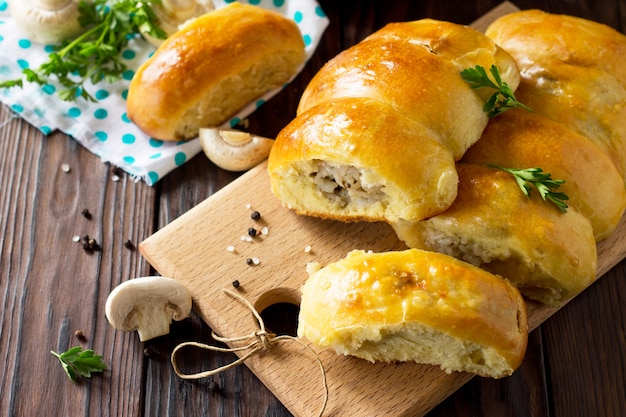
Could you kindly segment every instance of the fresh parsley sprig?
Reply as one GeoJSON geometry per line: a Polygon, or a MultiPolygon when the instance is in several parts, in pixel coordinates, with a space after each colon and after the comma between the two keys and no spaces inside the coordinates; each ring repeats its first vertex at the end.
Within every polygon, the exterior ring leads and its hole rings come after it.
{"type": "Polygon", "coordinates": [[[498,69],[496,65],[492,65],[489,71],[494,80],[489,77],[484,67],[477,65],[473,68],[467,68],[460,72],[461,76],[469,85],[472,89],[489,88],[496,90],[484,104],[483,111],[487,113],[490,118],[495,117],[509,109],[514,108],[521,108],[532,111],[529,107],[518,101],[515,96],[513,91],[507,83],[502,80],[498,69]]]}
{"type": "Polygon", "coordinates": [[[565,183],[565,180],[560,180],[552,179],[551,174],[543,172],[541,168],[537,167],[524,169],[508,168],[493,164],[489,164],[490,167],[501,170],[510,174],[514,177],[518,185],[525,195],[529,198],[532,187],[536,188],[543,200],[553,202],[564,214],[567,210],[568,206],[566,202],[569,198],[565,193],[555,191],[561,185],[565,183]]]}
{"type": "Polygon", "coordinates": [[[96,355],[92,349],[83,350],[80,346],[76,346],[63,353],[58,353],[51,350],[51,354],[58,358],[63,368],[70,379],[74,382],[78,382],[79,377],[90,378],[92,372],[102,372],[107,369],[107,366],[102,359],[102,356],[96,355]]]}
{"type": "Polygon", "coordinates": [[[110,83],[120,79],[127,68],[121,57],[122,52],[132,38],[141,32],[145,32],[156,38],[162,39],[166,37],[165,33],[158,25],[152,6],[162,0],[95,0],[91,1],[81,0],[79,4],[79,21],[85,30],[75,38],[52,46],[52,52],[48,55],[48,60],[35,69],[27,68],[23,69],[21,78],[1,82],[0,88],[22,87],[24,82],[36,83],[43,86],[49,83],[49,79],[55,77],[62,87],[57,93],[60,98],[66,101],[74,101],[79,97],[91,101],[97,101],[85,88],[85,82],[89,80],[94,83],[104,80],[110,83]]]}

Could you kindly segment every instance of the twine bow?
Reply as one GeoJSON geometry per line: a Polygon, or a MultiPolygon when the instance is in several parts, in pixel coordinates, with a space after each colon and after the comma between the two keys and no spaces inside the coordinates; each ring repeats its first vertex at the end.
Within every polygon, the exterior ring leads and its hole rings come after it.
{"type": "Polygon", "coordinates": [[[321,361],[313,349],[298,338],[288,335],[282,335],[278,336],[267,331],[263,320],[252,304],[246,299],[240,295],[228,289],[222,290],[228,295],[234,298],[248,308],[256,318],[259,325],[259,329],[247,335],[235,337],[222,337],[212,333],[213,338],[217,341],[230,345],[234,343],[245,342],[249,342],[244,346],[224,348],[197,342],[183,342],[176,346],[172,352],[171,357],[171,361],[175,374],[182,379],[200,379],[215,375],[245,362],[245,360],[261,351],[268,351],[277,343],[287,341],[299,343],[302,346],[313,353],[321,371],[323,384],[325,393],[323,403],[318,416],[322,416],[325,410],[328,400],[328,388],[325,370],[321,361]],[[177,353],[182,349],[189,346],[213,351],[234,353],[249,350],[246,354],[240,357],[236,360],[226,365],[211,370],[190,374],[186,374],[180,371],[176,359],[177,353]]]}

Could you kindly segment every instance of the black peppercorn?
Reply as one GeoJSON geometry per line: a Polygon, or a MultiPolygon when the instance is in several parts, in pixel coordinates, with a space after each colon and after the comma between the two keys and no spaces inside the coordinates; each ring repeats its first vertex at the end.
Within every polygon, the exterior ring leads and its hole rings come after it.
{"type": "Polygon", "coordinates": [[[135,248],[135,247],[131,240],[129,239],[125,241],[124,245],[127,249],[132,250],[136,249],[135,248]]]}
{"type": "Polygon", "coordinates": [[[248,265],[252,266],[254,263],[252,258],[247,258],[246,261],[247,265],[248,265]]]}
{"type": "Polygon", "coordinates": [[[81,213],[83,217],[84,217],[89,220],[93,217],[92,216],[88,209],[86,208],[84,209],[83,209],[81,213]]]}
{"type": "Polygon", "coordinates": [[[238,288],[240,287],[240,283],[239,280],[234,280],[232,283],[233,287],[237,289],[238,288]]]}
{"type": "Polygon", "coordinates": [[[261,217],[261,213],[255,210],[251,214],[251,218],[256,221],[260,219],[261,217]]]}
{"type": "Polygon", "coordinates": [[[257,236],[257,230],[255,228],[251,227],[248,230],[248,234],[250,237],[254,237],[257,236]]]}

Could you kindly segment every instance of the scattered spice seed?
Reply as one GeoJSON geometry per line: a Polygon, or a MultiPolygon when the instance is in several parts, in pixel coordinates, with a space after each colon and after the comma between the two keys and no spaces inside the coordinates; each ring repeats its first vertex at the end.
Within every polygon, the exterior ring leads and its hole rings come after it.
{"type": "Polygon", "coordinates": [[[250,266],[255,266],[260,264],[260,262],[259,258],[255,257],[251,258],[247,258],[246,260],[246,263],[250,266]]]}
{"type": "Polygon", "coordinates": [[[86,341],[86,338],[84,334],[81,330],[77,330],[74,334],[74,335],[78,340],[82,341],[86,341]]]}
{"type": "Polygon", "coordinates": [[[84,209],[83,209],[81,213],[83,217],[84,217],[89,220],[93,217],[92,216],[88,209],[86,208],[84,209]]]}
{"type": "Polygon", "coordinates": [[[250,237],[254,237],[257,236],[257,230],[255,228],[251,227],[250,227],[247,232],[250,237]]]}
{"type": "Polygon", "coordinates": [[[232,281],[232,283],[233,287],[237,289],[238,288],[240,287],[240,283],[239,280],[236,280],[232,281]]]}
{"type": "Polygon", "coordinates": [[[124,246],[128,249],[131,250],[131,251],[135,249],[135,247],[131,240],[129,239],[128,239],[124,242],[124,246]]]}
{"type": "Polygon", "coordinates": [[[261,216],[260,212],[255,210],[251,214],[251,219],[256,221],[260,219],[261,217],[261,216]]]}
{"type": "Polygon", "coordinates": [[[71,167],[67,163],[63,163],[61,166],[61,170],[66,173],[69,173],[71,171],[71,167]]]}
{"type": "Polygon", "coordinates": [[[307,245],[304,249],[305,254],[306,253],[310,253],[312,250],[312,249],[311,245],[307,245]]]}
{"type": "Polygon", "coordinates": [[[89,235],[84,235],[82,238],[82,246],[85,251],[90,252],[96,251],[100,251],[100,246],[95,239],[88,236],[89,235]]]}
{"type": "Polygon", "coordinates": [[[269,231],[268,227],[266,225],[261,231],[261,232],[263,235],[267,235],[269,231]]]}
{"type": "Polygon", "coordinates": [[[231,245],[226,248],[228,252],[234,253],[235,251],[235,247],[231,245]]]}
{"type": "Polygon", "coordinates": [[[77,243],[81,241],[81,236],[76,235],[76,236],[73,237],[73,242],[77,243]]]}

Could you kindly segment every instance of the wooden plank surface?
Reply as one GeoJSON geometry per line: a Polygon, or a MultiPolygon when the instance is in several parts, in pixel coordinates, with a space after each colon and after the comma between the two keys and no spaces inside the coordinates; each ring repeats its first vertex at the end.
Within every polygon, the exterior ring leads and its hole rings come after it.
{"type": "MultiPolygon", "coordinates": [[[[238,291],[260,311],[280,302],[299,304],[299,288],[307,278],[305,270],[307,262],[327,263],[343,258],[351,249],[363,249],[377,252],[406,248],[387,225],[360,223],[347,224],[298,216],[285,209],[271,193],[264,163],[241,177],[143,242],[140,248],[146,259],[163,275],[175,278],[186,284],[193,294],[196,311],[210,327],[222,336],[238,336],[255,332],[256,326],[247,310],[222,292],[236,279],[242,284],[238,291]],[[250,242],[240,240],[250,226],[258,228],[268,227],[269,234],[254,239],[250,242]],[[260,211],[263,216],[260,222],[250,221],[251,209],[260,211]],[[256,266],[247,265],[245,260],[259,258],[260,264],[256,266]],[[313,251],[307,254],[303,248],[310,245],[313,251]],[[234,254],[225,250],[229,246],[236,248],[234,254]]],[[[374,364],[316,349],[316,354],[324,364],[330,394],[327,408],[329,415],[340,416],[366,415],[375,416],[423,416],[471,378],[468,374],[445,374],[435,367],[412,364],[374,364]],[[408,389],[404,381],[415,381],[408,389]],[[379,389],[380,385],[388,387],[384,392],[379,389]]],[[[250,358],[246,363],[265,385],[298,417],[317,415],[318,409],[314,405],[322,402],[323,391],[319,372],[315,372],[316,364],[297,343],[285,344],[270,352],[250,358]]],[[[599,247],[598,276],[602,276],[626,256],[625,223],[619,230],[599,247]]],[[[529,324],[533,330],[558,310],[529,302],[529,324]]],[[[518,9],[510,3],[504,3],[473,24],[483,30],[493,18],[518,9]]]]}

